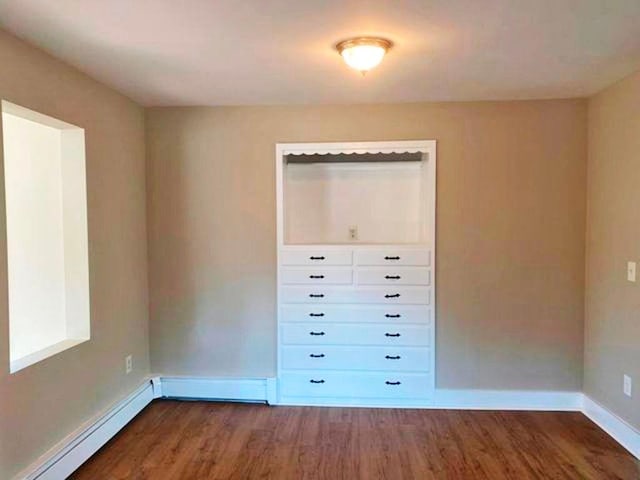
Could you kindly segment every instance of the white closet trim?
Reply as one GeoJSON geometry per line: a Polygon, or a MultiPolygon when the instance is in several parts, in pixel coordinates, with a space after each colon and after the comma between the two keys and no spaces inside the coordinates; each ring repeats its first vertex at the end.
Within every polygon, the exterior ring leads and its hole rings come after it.
{"type": "MultiPolygon", "coordinates": [[[[277,243],[278,275],[278,354],[277,403],[313,405],[431,406],[434,401],[435,377],[435,292],[436,286],[435,271],[436,140],[413,141],[276,144],[277,243]],[[285,172],[290,169],[301,171],[398,170],[417,171],[423,185],[417,199],[421,223],[417,241],[403,242],[402,235],[380,242],[371,236],[350,242],[335,243],[335,235],[312,247],[304,236],[289,241],[285,226],[285,172]],[[421,159],[409,162],[349,162],[325,163],[322,158],[306,163],[286,159],[288,155],[417,154],[421,159]],[[409,319],[415,320],[419,325],[411,325],[409,319]],[[398,360],[393,365],[385,360],[398,360]]],[[[338,198],[349,198],[342,188],[338,198]]],[[[383,220],[390,216],[383,209],[383,220]]]]}

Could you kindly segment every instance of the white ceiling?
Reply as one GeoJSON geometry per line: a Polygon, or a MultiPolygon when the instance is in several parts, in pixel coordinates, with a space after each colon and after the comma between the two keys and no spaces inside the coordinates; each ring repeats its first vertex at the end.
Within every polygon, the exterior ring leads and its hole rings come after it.
{"type": "Polygon", "coordinates": [[[0,0],[0,25],[147,106],[180,105],[352,103],[577,97],[592,94],[640,67],[640,0],[149,0],[0,0]],[[381,66],[364,77],[346,67],[332,47],[338,40],[357,35],[384,35],[396,44],[381,66]]]}

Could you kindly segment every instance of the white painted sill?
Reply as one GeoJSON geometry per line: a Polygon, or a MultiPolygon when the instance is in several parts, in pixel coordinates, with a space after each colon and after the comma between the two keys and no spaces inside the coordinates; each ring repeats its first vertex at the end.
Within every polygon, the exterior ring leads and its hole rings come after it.
{"type": "Polygon", "coordinates": [[[65,339],[50,346],[14,360],[10,361],[10,373],[12,374],[27,367],[59,353],[74,347],[89,340],[88,338],[83,338],[79,339],[65,339]]]}

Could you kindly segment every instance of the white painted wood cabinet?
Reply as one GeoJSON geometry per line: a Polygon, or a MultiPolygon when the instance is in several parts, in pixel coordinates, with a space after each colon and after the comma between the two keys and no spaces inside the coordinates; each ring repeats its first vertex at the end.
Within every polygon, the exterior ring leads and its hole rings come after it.
{"type": "Polygon", "coordinates": [[[435,141],[379,142],[348,144],[289,144],[277,146],[278,264],[278,404],[377,406],[430,405],[435,382],[435,141]],[[377,193],[390,198],[366,198],[377,193]],[[382,207],[388,203],[394,208],[382,207]],[[365,162],[358,155],[366,156],[365,162]]]}

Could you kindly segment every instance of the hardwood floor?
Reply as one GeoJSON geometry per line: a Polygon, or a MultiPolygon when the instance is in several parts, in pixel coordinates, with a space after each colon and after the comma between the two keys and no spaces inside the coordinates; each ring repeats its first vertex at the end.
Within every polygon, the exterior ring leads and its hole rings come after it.
{"type": "Polygon", "coordinates": [[[284,407],[269,407],[264,405],[173,401],[161,400],[153,403],[71,477],[77,480],[126,479],[279,479],[376,480],[427,479],[518,479],[640,479],[640,463],[581,413],[512,412],[284,407]]]}

